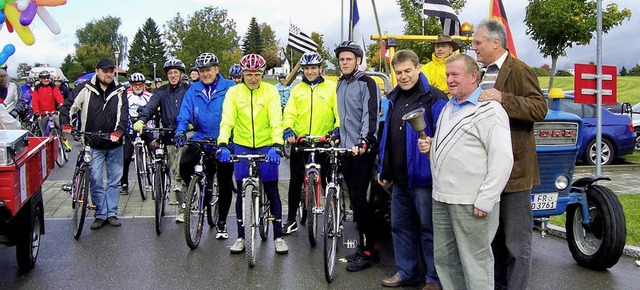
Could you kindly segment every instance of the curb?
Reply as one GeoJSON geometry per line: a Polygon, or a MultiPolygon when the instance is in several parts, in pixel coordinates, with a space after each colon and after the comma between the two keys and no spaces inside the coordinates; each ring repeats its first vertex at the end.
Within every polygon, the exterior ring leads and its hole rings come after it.
{"type": "MultiPolygon", "coordinates": [[[[618,172],[635,171],[640,171],[640,163],[631,163],[629,164],[613,165],[609,165],[601,166],[602,173],[618,172]]],[[[595,173],[596,165],[581,165],[579,166],[575,166],[574,173],[595,173]]]]}
{"type": "MultiPolygon", "coordinates": [[[[548,230],[547,232],[551,235],[565,239],[566,239],[566,232],[565,228],[560,227],[550,224],[548,224],[548,230]]],[[[625,245],[623,252],[624,255],[637,259],[640,259],[640,247],[629,245],[625,245]]]]}

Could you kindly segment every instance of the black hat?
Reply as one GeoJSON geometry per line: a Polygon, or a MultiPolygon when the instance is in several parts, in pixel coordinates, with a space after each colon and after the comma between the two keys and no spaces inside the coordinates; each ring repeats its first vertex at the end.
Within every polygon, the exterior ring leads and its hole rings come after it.
{"type": "Polygon", "coordinates": [[[104,58],[97,62],[96,68],[98,68],[104,70],[110,68],[114,68],[116,67],[113,61],[109,58],[104,58]]]}

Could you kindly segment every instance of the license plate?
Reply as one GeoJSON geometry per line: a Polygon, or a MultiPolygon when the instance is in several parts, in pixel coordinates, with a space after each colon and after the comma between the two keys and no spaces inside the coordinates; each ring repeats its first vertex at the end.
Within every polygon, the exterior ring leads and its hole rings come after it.
{"type": "Polygon", "coordinates": [[[556,208],[557,204],[558,193],[550,193],[548,194],[532,194],[531,197],[531,209],[534,210],[551,210],[556,208]]]}

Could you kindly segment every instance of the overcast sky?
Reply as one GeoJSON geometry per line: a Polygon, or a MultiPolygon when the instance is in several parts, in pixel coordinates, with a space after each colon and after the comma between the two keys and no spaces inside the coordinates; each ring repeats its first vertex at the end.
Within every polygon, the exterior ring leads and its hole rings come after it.
{"type": "MultiPolygon", "coordinates": [[[[251,17],[256,17],[259,23],[266,22],[275,30],[281,45],[285,45],[288,32],[289,22],[294,23],[307,33],[314,31],[324,35],[326,49],[330,49],[341,40],[341,0],[310,1],[306,0],[193,0],[167,1],[135,0],[94,0],[90,1],[68,0],[68,3],[62,6],[47,8],[63,31],[58,35],[53,35],[37,16],[30,27],[34,34],[36,41],[33,46],[25,46],[15,33],[9,33],[4,26],[0,32],[0,48],[9,43],[16,45],[16,53],[9,58],[10,74],[15,75],[15,65],[21,62],[33,63],[38,62],[59,66],[66,55],[75,51],[73,44],[77,41],[74,31],[83,27],[89,22],[109,15],[122,18],[122,25],[119,32],[128,37],[131,43],[136,32],[148,17],[153,18],[161,29],[164,24],[179,13],[184,17],[188,16],[208,5],[214,6],[228,11],[228,17],[235,20],[237,33],[242,37],[246,32],[251,17]]],[[[618,0],[619,7],[632,9],[632,20],[624,22],[622,26],[613,29],[603,37],[603,63],[631,68],[640,62],[640,27],[636,19],[640,16],[640,0],[618,0]]],[[[510,24],[519,57],[532,66],[539,66],[545,63],[551,64],[550,58],[545,59],[539,52],[536,43],[525,34],[526,27],[523,22],[527,0],[504,0],[504,4],[510,24]]],[[[377,0],[376,4],[382,32],[401,34],[404,26],[398,6],[394,0],[377,0]]],[[[559,59],[558,69],[566,69],[572,67],[575,62],[587,63],[596,60],[596,42],[594,38],[590,46],[573,48],[567,51],[567,56],[559,59]]],[[[465,8],[459,15],[460,21],[468,21],[474,25],[488,17],[490,0],[468,0],[465,8]]],[[[358,0],[360,16],[363,26],[363,31],[367,38],[377,32],[371,1],[367,0],[358,0]]],[[[603,6],[612,1],[604,0],[603,6]]],[[[189,64],[193,60],[182,60],[189,64]]],[[[347,6],[344,14],[348,14],[347,6]]],[[[346,6],[349,0],[344,0],[346,6]]]]}

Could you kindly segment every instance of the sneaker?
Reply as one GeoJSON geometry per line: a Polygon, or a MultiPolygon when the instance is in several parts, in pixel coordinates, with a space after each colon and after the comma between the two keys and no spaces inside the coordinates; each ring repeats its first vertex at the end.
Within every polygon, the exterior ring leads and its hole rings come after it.
{"type": "Polygon", "coordinates": [[[121,223],[116,216],[112,216],[107,218],[107,223],[113,227],[117,227],[121,226],[121,223]]]}
{"type": "Polygon", "coordinates": [[[128,184],[124,183],[125,184],[122,184],[120,192],[123,195],[128,195],[129,193],[128,188],[128,184]]]}
{"type": "Polygon", "coordinates": [[[228,239],[228,234],[227,230],[226,223],[218,223],[216,227],[216,231],[217,231],[216,235],[216,239],[228,239]]]}
{"type": "Polygon", "coordinates": [[[286,221],[284,225],[283,224],[282,233],[283,235],[287,235],[297,231],[298,229],[298,227],[296,221],[286,221]]]}
{"type": "Polygon", "coordinates": [[[364,250],[361,255],[357,255],[354,260],[348,263],[346,267],[347,270],[353,272],[364,270],[372,266],[372,262],[370,260],[370,256],[365,254],[364,250]]]}
{"type": "Polygon", "coordinates": [[[230,252],[233,254],[241,253],[244,252],[244,247],[245,247],[243,238],[238,238],[230,248],[230,252]]]}
{"type": "Polygon", "coordinates": [[[176,216],[175,222],[178,223],[183,223],[185,222],[184,217],[184,213],[178,213],[176,216]]]}
{"type": "MultiPolygon", "coordinates": [[[[359,256],[365,255],[363,247],[358,246],[357,250],[354,253],[346,255],[345,258],[348,262],[352,262],[357,259],[358,255],[359,256]]],[[[380,258],[379,256],[379,252],[376,245],[375,247],[374,245],[373,250],[369,251],[370,260],[373,262],[379,262],[380,258]]]]}
{"type": "Polygon", "coordinates": [[[90,227],[91,230],[96,230],[102,228],[106,223],[106,221],[105,220],[100,218],[96,218],[93,222],[90,227]]]}
{"type": "Polygon", "coordinates": [[[286,243],[283,238],[277,238],[275,241],[275,249],[276,253],[281,254],[287,254],[288,252],[288,247],[286,243]]]}

